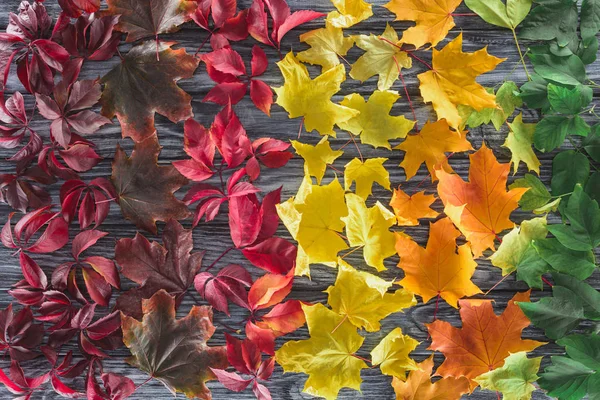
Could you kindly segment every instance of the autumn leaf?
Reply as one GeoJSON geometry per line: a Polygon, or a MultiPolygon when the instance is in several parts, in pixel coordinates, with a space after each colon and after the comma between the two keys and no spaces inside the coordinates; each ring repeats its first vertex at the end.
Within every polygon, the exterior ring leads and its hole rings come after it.
{"type": "Polygon", "coordinates": [[[326,24],[337,28],[348,28],[358,23],[367,19],[373,15],[372,9],[372,5],[364,0],[331,0],[337,11],[332,11],[327,15],[326,24]]]}
{"type": "Polygon", "coordinates": [[[431,205],[436,199],[434,194],[427,195],[424,191],[418,192],[410,196],[399,188],[394,190],[390,205],[393,209],[397,220],[397,224],[403,226],[415,226],[419,225],[419,219],[426,218],[436,218],[439,214],[438,212],[430,208],[431,205]]]}
{"type": "Polygon", "coordinates": [[[428,43],[434,48],[439,42],[443,40],[451,29],[455,26],[452,14],[455,9],[461,4],[462,0],[392,0],[383,6],[396,15],[396,21],[413,21],[417,24],[405,30],[402,37],[401,42],[414,45],[417,49],[428,43]]]}
{"type": "Polygon", "coordinates": [[[510,131],[502,147],[508,148],[512,153],[511,162],[513,165],[513,174],[516,174],[520,163],[522,160],[530,171],[535,171],[539,176],[539,168],[541,164],[532,148],[533,140],[536,124],[530,123],[524,123],[522,120],[522,113],[519,113],[514,119],[512,123],[508,123],[510,131]]]}
{"type": "Polygon", "coordinates": [[[394,214],[387,209],[378,201],[372,208],[367,208],[364,200],[359,196],[350,192],[346,196],[346,200],[348,215],[341,218],[344,222],[346,226],[346,234],[351,247],[363,246],[363,257],[368,265],[375,268],[379,271],[385,271],[384,260],[395,253],[394,245],[395,241],[394,234],[389,230],[396,222],[394,214]]]}
{"type": "Polygon", "coordinates": [[[447,217],[430,224],[430,232],[427,246],[425,250],[405,234],[397,234],[396,250],[401,258],[398,267],[404,270],[405,276],[399,283],[404,287],[421,296],[424,304],[434,297],[439,296],[448,302],[452,307],[457,307],[457,300],[463,297],[474,295],[482,291],[470,280],[478,264],[472,258],[470,246],[466,244],[457,247],[456,240],[461,234],[447,217]]]}
{"type": "Polygon", "coordinates": [[[418,133],[408,135],[404,141],[394,148],[406,152],[400,166],[404,168],[407,180],[415,176],[422,163],[425,163],[433,181],[438,180],[434,169],[441,168],[448,173],[453,171],[448,161],[448,156],[444,153],[451,152],[461,152],[473,150],[471,144],[466,138],[467,132],[455,131],[451,130],[446,119],[442,119],[433,123],[428,121],[418,133]]]}
{"type": "Polygon", "coordinates": [[[405,382],[396,377],[393,378],[392,385],[395,391],[397,400],[434,400],[442,398],[445,400],[460,400],[462,395],[469,392],[469,383],[467,379],[462,377],[457,378],[453,377],[444,377],[433,382],[431,381],[431,377],[434,365],[433,354],[430,357],[417,365],[417,369],[409,372],[408,378],[405,382]]]}
{"type": "Polygon", "coordinates": [[[324,136],[315,146],[308,144],[293,140],[291,142],[297,154],[301,156],[304,160],[304,171],[305,175],[314,176],[316,179],[318,184],[320,184],[326,170],[327,166],[332,164],[338,158],[343,155],[343,151],[339,150],[335,151],[331,149],[327,136],[324,136]]]}
{"type": "Polygon", "coordinates": [[[157,232],[155,221],[167,221],[171,219],[182,219],[189,216],[189,210],[184,203],[175,198],[173,193],[187,183],[187,179],[181,175],[172,165],[164,166],[157,165],[158,155],[161,148],[158,143],[156,134],[136,144],[129,158],[118,144],[112,166],[112,181],[117,194],[117,200],[125,218],[130,220],[138,227],[153,233],[157,232]]]}
{"type": "Polygon", "coordinates": [[[437,374],[443,377],[457,377],[466,376],[470,381],[471,390],[479,384],[474,379],[482,374],[503,366],[505,358],[511,353],[522,351],[530,351],[544,344],[538,341],[521,339],[521,331],[531,324],[515,302],[529,302],[529,292],[522,292],[515,295],[510,301],[501,315],[497,316],[494,312],[491,301],[477,301],[463,300],[459,301],[462,328],[453,327],[450,323],[438,320],[426,325],[432,339],[429,349],[442,352],[446,358],[437,370],[437,374]]]}
{"type": "Polygon", "coordinates": [[[163,383],[174,396],[178,392],[184,392],[188,398],[196,397],[207,400],[211,399],[211,393],[204,383],[215,378],[210,368],[222,369],[228,366],[226,346],[210,346],[206,344],[215,331],[212,321],[213,313],[209,306],[194,306],[186,317],[176,320],[175,301],[166,291],[160,290],[149,299],[142,302],[143,319],[139,321],[131,317],[122,315],[123,341],[132,353],[127,362],[163,383]]]}
{"type": "Polygon", "coordinates": [[[391,149],[389,140],[404,138],[415,125],[415,121],[408,120],[403,116],[391,116],[389,114],[394,104],[400,97],[397,92],[387,90],[381,91],[377,90],[372,93],[367,101],[360,95],[356,93],[351,94],[345,97],[340,104],[346,107],[359,111],[360,113],[352,118],[339,124],[339,127],[350,132],[355,135],[360,135],[361,143],[384,148],[391,149]]]}
{"type": "Polygon", "coordinates": [[[404,380],[406,379],[406,371],[412,371],[420,369],[414,360],[408,354],[418,346],[419,342],[407,335],[403,334],[401,328],[397,327],[387,335],[380,342],[371,352],[371,356],[373,365],[379,365],[382,373],[391,376],[404,380]]]}
{"type": "Polygon", "coordinates": [[[531,398],[532,392],[537,389],[533,384],[538,378],[537,373],[540,367],[542,357],[528,358],[526,352],[519,352],[510,355],[506,358],[503,366],[479,376],[474,380],[484,389],[502,393],[505,400],[527,400],[531,398]]]}
{"type": "Polygon", "coordinates": [[[357,332],[356,328],[348,321],[344,321],[344,317],[328,309],[323,304],[307,305],[303,304],[302,307],[306,316],[310,339],[286,342],[276,353],[275,358],[285,372],[297,372],[309,375],[306,381],[303,392],[330,400],[336,399],[339,390],[345,387],[360,391],[361,378],[359,373],[363,369],[368,368],[364,361],[354,357],[355,352],[359,350],[364,340],[357,332]]]}
{"type": "Polygon", "coordinates": [[[284,78],[284,85],[273,89],[277,95],[276,103],[283,107],[288,113],[290,118],[302,117],[307,131],[317,130],[322,135],[330,135],[335,137],[334,125],[343,122],[359,114],[355,110],[333,103],[330,98],[339,91],[341,84],[346,79],[345,69],[342,64],[328,70],[316,78],[312,80],[305,65],[301,64],[291,51],[284,59],[277,64],[284,78]]]}
{"type": "MultiPolygon", "coordinates": [[[[191,19],[190,15],[196,8],[196,2],[187,0],[107,0],[108,8],[106,11],[108,15],[119,15],[119,20],[115,28],[120,31],[128,33],[126,40],[128,42],[133,42],[146,37],[156,37],[160,34],[173,32],[178,30],[179,26],[191,19]]],[[[156,48],[158,53],[158,42],[157,40],[156,48]]],[[[157,53],[156,57],[160,57],[157,53]]]]}
{"type": "Polygon", "coordinates": [[[510,165],[498,163],[492,151],[486,147],[484,143],[478,151],[470,156],[469,182],[465,182],[457,175],[448,173],[440,169],[435,170],[439,179],[438,190],[439,195],[445,206],[444,211],[470,242],[475,258],[480,257],[485,249],[495,250],[494,241],[498,234],[504,230],[512,228],[515,224],[509,219],[511,212],[517,208],[519,199],[528,189],[516,188],[506,191],[506,186],[510,165]]]}
{"type": "Polygon", "coordinates": [[[200,268],[204,252],[192,252],[193,246],[192,231],[185,229],[176,220],[170,220],[166,225],[162,234],[163,246],[156,242],[151,242],[139,233],[132,239],[124,238],[119,240],[115,247],[115,260],[119,265],[124,276],[140,285],[121,294],[117,301],[117,308],[126,314],[135,317],[141,317],[141,309],[142,299],[148,299],[159,290],[165,290],[176,299],[177,305],[181,301],[188,288],[194,283],[194,279],[200,268]]]}
{"type": "Polygon", "coordinates": [[[384,158],[372,158],[364,160],[364,162],[357,158],[355,158],[345,165],[344,176],[345,191],[349,191],[353,183],[356,182],[355,193],[365,200],[372,194],[372,185],[376,182],[384,188],[390,191],[389,173],[382,164],[388,159],[384,158]]]}
{"type": "Polygon", "coordinates": [[[155,133],[154,120],[155,112],[164,116],[173,122],[185,120],[193,116],[191,105],[191,96],[178,87],[176,82],[181,79],[190,78],[199,64],[197,58],[187,54],[184,48],[175,50],[171,49],[175,42],[159,42],[156,46],[153,42],[147,41],[133,47],[125,56],[123,60],[101,79],[101,83],[105,85],[100,101],[102,105],[102,114],[110,119],[116,115],[121,125],[122,137],[130,137],[135,141],[141,141],[155,133]],[[161,59],[156,61],[156,51],[161,59]]]}
{"type": "Polygon", "coordinates": [[[374,332],[380,329],[380,320],[393,313],[399,312],[416,304],[416,301],[412,293],[404,289],[398,289],[392,293],[387,292],[393,286],[393,282],[383,280],[375,275],[366,272],[358,271],[341,259],[338,259],[338,274],[334,285],[328,287],[325,291],[328,295],[328,303],[335,312],[342,315],[358,328],[362,328],[369,332],[374,332]]]}
{"type": "Polygon", "coordinates": [[[462,33],[440,50],[433,49],[432,62],[432,70],[419,74],[420,89],[424,102],[431,102],[439,120],[445,118],[451,127],[458,129],[461,125],[462,120],[457,107],[459,105],[466,105],[478,110],[496,107],[495,95],[488,93],[485,88],[475,81],[480,74],[494,70],[504,59],[488,55],[487,48],[481,49],[473,53],[463,53],[462,48],[463,41],[462,33]]]}
{"type": "Polygon", "coordinates": [[[387,23],[385,31],[380,36],[371,34],[369,36],[361,35],[355,38],[356,45],[366,52],[353,64],[349,74],[352,78],[363,82],[375,75],[379,75],[377,88],[381,91],[390,89],[399,76],[401,68],[411,68],[412,64],[412,59],[396,45],[398,38],[396,31],[387,23]]]}
{"type": "Polygon", "coordinates": [[[348,37],[344,36],[342,29],[335,27],[327,23],[325,28],[316,29],[303,34],[299,36],[300,41],[309,44],[310,48],[297,54],[298,60],[307,63],[319,65],[323,67],[324,72],[340,64],[339,59],[347,54],[348,51],[353,47],[355,39],[352,36],[348,37]]]}

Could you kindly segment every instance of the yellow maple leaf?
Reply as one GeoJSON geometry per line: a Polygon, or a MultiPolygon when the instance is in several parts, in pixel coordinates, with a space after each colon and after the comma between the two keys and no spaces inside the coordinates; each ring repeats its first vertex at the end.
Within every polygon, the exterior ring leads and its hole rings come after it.
{"type": "Polygon", "coordinates": [[[332,26],[339,28],[347,28],[367,19],[373,15],[371,4],[363,0],[331,0],[332,4],[336,7],[337,11],[332,11],[327,15],[326,22],[332,26]]]}
{"type": "Polygon", "coordinates": [[[358,271],[339,258],[338,263],[338,274],[334,285],[328,287],[325,292],[329,294],[328,303],[336,313],[342,315],[357,327],[362,328],[370,332],[374,332],[380,330],[380,320],[393,313],[401,311],[416,304],[416,300],[411,292],[401,288],[392,293],[386,292],[394,284],[367,272],[358,271]]]}
{"type": "Polygon", "coordinates": [[[406,152],[403,160],[400,165],[405,171],[407,180],[414,177],[421,165],[424,161],[431,175],[432,181],[437,180],[435,169],[436,166],[448,172],[453,172],[446,155],[447,152],[461,152],[473,149],[470,143],[466,138],[466,132],[459,132],[451,130],[446,119],[442,119],[433,123],[428,121],[424,126],[421,131],[416,134],[408,135],[402,143],[394,148],[406,152]]]}
{"type": "Polygon", "coordinates": [[[299,62],[291,51],[277,64],[284,78],[284,86],[273,88],[277,96],[276,102],[288,112],[290,118],[303,117],[305,126],[307,131],[317,130],[322,135],[330,135],[335,137],[334,125],[345,121],[357,115],[357,111],[332,102],[331,97],[340,90],[340,86],[346,77],[344,65],[341,64],[324,72],[313,80],[310,77],[306,66],[299,62]]]}
{"type": "Polygon", "coordinates": [[[297,232],[296,239],[311,261],[315,263],[336,261],[338,252],[349,247],[339,234],[343,230],[345,225],[342,218],[348,216],[348,209],[344,200],[344,191],[336,177],[330,184],[323,186],[313,185],[310,192],[306,196],[303,203],[295,205],[296,210],[301,214],[297,232]]]}
{"type": "Polygon", "coordinates": [[[395,224],[396,220],[394,214],[378,202],[372,208],[367,208],[363,199],[359,196],[352,193],[347,193],[346,200],[348,213],[347,217],[341,217],[346,225],[346,234],[351,247],[363,246],[363,256],[367,264],[375,268],[379,271],[385,270],[383,262],[385,258],[387,258],[395,254],[395,238],[393,233],[388,229],[395,224]]]}
{"type": "Polygon", "coordinates": [[[522,118],[522,113],[519,113],[514,119],[512,123],[508,123],[510,131],[503,145],[503,147],[510,149],[512,155],[511,162],[513,165],[513,174],[516,174],[520,162],[523,161],[527,166],[530,171],[534,171],[539,175],[539,167],[541,164],[532,148],[533,140],[536,124],[532,123],[523,123],[522,118]]]}
{"type": "Polygon", "coordinates": [[[291,143],[297,154],[301,156],[304,160],[304,171],[305,175],[315,176],[318,184],[320,184],[326,170],[327,166],[332,164],[339,157],[343,155],[343,151],[339,150],[335,151],[331,149],[330,144],[326,137],[323,137],[316,145],[312,145],[293,140],[291,143]]]}
{"type": "Polygon", "coordinates": [[[438,119],[445,118],[451,127],[458,129],[462,122],[457,105],[467,105],[478,111],[483,108],[496,108],[495,95],[487,92],[485,88],[476,82],[476,77],[486,72],[492,71],[505,60],[489,55],[486,47],[473,53],[463,53],[462,48],[462,33],[441,50],[433,49],[432,64],[432,70],[419,74],[420,88],[421,94],[425,102],[431,102],[438,116],[438,119]]]}
{"type": "Polygon", "coordinates": [[[419,225],[419,219],[424,218],[435,218],[440,214],[429,207],[436,199],[434,195],[426,195],[424,191],[418,192],[410,196],[399,188],[394,190],[390,205],[393,209],[396,216],[398,225],[405,226],[414,226],[419,225]]]}
{"type": "Polygon", "coordinates": [[[351,108],[360,112],[358,115],[342,123],[338,124],[340,128],[348,131],[355,135],[360,135],[362,144],[368,144],[374,147],[384,147],[391,150],[389,140],[405,137],[415,124],[415,121],[411,121],[402,116],[393,116],[389,115],[393,105],[400,96],[396,91],[383,90],[383,91],[377,90],[371,94],[368,101],[358,94],[354,93],[347,96],[342,100],[341,105],[351,108]]]}
{"type": "Polygon", "coordinates": [[[439,42],[443,40],[451,29],[455,26],[452,13],[460,4],[463,0],[392,0],[383,6],[396,15],[396,21],[414,21],[416,25],[405,30],[403,34],[401,42],[414,45],[417,49],[428,43],[434,48],[439,42]]]}
{"type": "Polygon", "coordinates": [[[397,234],[396,249],[401,259],[398,267],[404,270],[405,276],[400,282],[402,286],[422,297],[424,303],[439,295],[449,304],[456,308],[458,299],[480,293],[482,291],[470,280],[478,264],[473,260],[469,244],[460,245],[456,253],[456,239],[461,235],[448,218],[444,218],[431,224],[427,248],[422,248],[407,235],[403,234],[397,234]]]}
{"type": "Polygon", "coordinates": [[[377,158],[367,159],[362,162],[359,158],[355,158],[345,165],[344,178],[345,191],[349,191],[354,181],[356,185],[355,193],[362,198],[366,200],[372,193],[372,186],[375,181],[387,190],[390,190],[390,183],[389,174],[383,165],[387,158],[377,158]]]}
{"type": "Polygon", "coordinates": [[[371,352],[372,365],[380,365],[380,369],[383,374],[395,377],[405,381],[406,377],[406,371],[418,370],[419,368],[414,360],[410,358],[409,353],[418,346],[419,342],[407,335],[403,334],[401,328],[397,327],[386,336],[371,352]]]}
{"type": "Polygon", "coordinates": [[[398,78],[400,68],[411,68],[412,61],[408,54],[395,45],[398,41],[398,37],[396,31],[388,24],[382,35],[361,35],[355,38],[356,44],[358,47],[366,51],[353,65],[350,72],[352,78],[363,82],[375,75],[379,75],[378,86],[379,90],[388,90],[398,78]]]}
{"type": "Polygon", "coordinates": [[[354,44],[354,36],[345,37],[341,28],[335,27],[328,23],[325,28],[316,29],[303,34],[299,36],[300,41],[304,42],[311,46],[310,48],[297,54],[297,57],[300,61],[323,66],[323,71],[328,70],[340,64],[339,58],[345,56],[350,49],[354,44]]]}
{"type": "Polygon", "coordinates": [[[281,348],[275,352],[275,359],[282,367],[285,372],[295,372],[309,374],[304,387],[304,392],[314,396],[323,397],[328,400],[336,398],[339,390],[345,387],[360,391],[361,378],[360,373],[362,369],[368,368],[365,362],[355,357],[355,352],[359,350],[362,345],[364,338],[357,333],[357,328],[348,321],[343,321],[344,317],[328,309],[323,304],[307,305],[302,303],[302,308],[305,313],[310,339],[295,341],[289,341],[283,344],[281,348]]]}
{"type": "Polygon", "coordinates": [[[471,244],[473,253],[476,258],[481,256],[484,250],[490,248],[495,251],[494,241],[498,234],[504,230],[512,228],[515,224],[509,219],[511,212],[518,207],[518,201],[528,188],[515,188],[507,191],[506,187],[510,164],[499,164],[492,151],[483,144],[481,148],[475,153],[470,155],[469,182],[465,182],[462,178],[457,175],[448,173],[439,169],[435,171],[439,179],[438,193],[445,207],[444,212],[460,230],[471,244]]]}

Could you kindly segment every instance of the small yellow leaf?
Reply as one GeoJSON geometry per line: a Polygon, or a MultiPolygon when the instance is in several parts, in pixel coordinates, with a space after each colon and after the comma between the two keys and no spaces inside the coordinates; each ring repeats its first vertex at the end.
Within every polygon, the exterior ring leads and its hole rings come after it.
{"type": "Polygon", "coordinates": [[[339,124],[339,127],[350,132],[355,135],[360,135],[361,143],[383,148],[392,149],[388,141],[399,138],[404,138],[413,127],[416,122],[407,119],[403,116],[393,116],[389,115],[393,105],[400,97],[396,91],[391,91],[387,90],[381,91],[377,90],[371,94],[368,101],[358,94],[354,93],[347,96],[342,100],[341,105],[359,111],[358,115],[344,122],[339,124]]]}
{"type": "Polygon", "coordinates": [[[387,190],[390,190],[390,183],[389,174],[383,165],[387,158],[378,158],[366,159],[363,163],[359,158],[355,158],[345,165],[344,178],[345,190],[349,191],[353,182],[356,182],[356,188],[355,193],[365,200],[372,194],[372,186],[375,181],[387,190]]]}
{"type": "Polygon", "coordinates": [[[330,144],[326,137],[323,137],[315,146],[297,141],[291,141],[293,147],[298,155],[299,155],[305,160],[304,167],[305,175],[315,176],[318,184],[320,184],[326,170],[327,166],[333,164],[334,161],[344,153],[340,150],[335,151],[331,149],[330,144]]]}
{"type": "Polygon", "coordinates": [[[338,11],[331,11],[328,15],[326,20],[327,24],[339,28],[347,28],[367,19],[373,15],[372,9],[372,5],[363,0],[331,0],[331,1],[338,11]]]}
{"type": "Polygon", "coordinates": [[[522,118],[522,113],[519,113],[514,119],[512,123],[508,123],[510,131],[503,146],[511,150],[512,155],[511,162],[513,165],[513,174],[516,174],[520,162],[523,161],[527,166],[530,171],[535,171],[539,176],[539,167],[541,164],[532,148],[533,140],[536,124],[532,123],[523,123],[522,118]]]}
{"type": "Polygon", "coordinates": [[[407,335],[403,334],[401,328],[397,327],[386,336],[371,352],[372,365],[380,365],[381,372],[386,375],[392,376],[400,379],[404,381],[406,378],[406,372],[419,369],[415,361],[409,357],[409,353],[418,346],[419,342],[407,335]]]}
{"type": "Polygon", "coordinates": [[[429,207],[436,199],[434,195],[426,195],[424,191],[415,193],[414,195],[410,196],[400,189],[399,188],[394,190],[390,205],[393,208],[399,225],[408,226],[414,226],[419,225],[419,219],[424,218],[435,218],[440,214],[437,212],[429,207]]]}
{"type": "Polygon", "coordinates": [[[325,28],[316,29],[300,35],[300,41],[304,42],[311,46],[310,49],[298,53],[297,57],[300,61],[312,64],[321,65],[324,72],[340,64],[339,56],[345,56],[350,49],[354,44],[354,37],[345,37],[341,28],[337,28],[328,23],[325,28]]]}

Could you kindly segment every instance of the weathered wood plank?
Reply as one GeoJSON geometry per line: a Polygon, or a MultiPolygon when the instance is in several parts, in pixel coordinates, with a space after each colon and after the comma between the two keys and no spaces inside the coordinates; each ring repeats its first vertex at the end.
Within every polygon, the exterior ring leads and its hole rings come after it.
{"type": "MultiPolygon", "coordinates": [[[[518,58],[510,32],[498,29],[475,17],[455,17],[457,26],[448,37],[453,38],[462,30],[465,51],[473,51],[487,45],[491,54],[508,59],[492,73],[484,75],[479,82],[492,87],[508,77],[520,83],[526,78],[518,64],[518,58]]],[[[365,344],[360,354],[365,356],[389,331],[398,326],[422,343],[415,352],[415,358],[422,359],[427,356],[427,334],[423,324],[432,320],[434,304],[430,301],[384,319],[381,332],[366,335],[365,344]]],[[[274,105],[271,119],[257,110],[246,97],[235,109],[251,137],[270,136],[285,140],[296,139],[300,120],[290,120],[280,107],[274,105]]],[[[110,175],[115,146],[118,142],[129,152],[132,146],[130,139],[120,139],[120,129],[117,122],[104,128],[92,137],[104,159],[95,169],[81,175],[84,180],[110,175]]],[[[211,263],[230,243],[227,219],[222,216],[208,225],[200,225],[194,232],[195,249],[207,250],[205,261],[211,263]]],[[[193,96],[193,107],[196,119],[208,125],[220,107],[202,102],[202,98],[214,86],[201,65],[193,78],[180,82],[181,87],[193,96]]],[[[432,191],[436,188],[429,183],[426,169],[422,168],[416,176],[406,183],[403,169],[395,167],[404,159],[401,151],[376,150],[361,145],[361,152],[367,157],[387,157],[393,186],[401,185],[409,192],[415,191],[422,180],[426,181],[420,187],[432,191]]],[[[300,278],[296,280],[291,297],[311,302],[324,301],[327,296],[322,292],[335,280],[335,270],[316,265],[311,280],[300,278]]],[[[116,239],[134,236],[137,228],[123,219],[117,206],[113,204],[109,216],[100,228],[111,233],[89,252],[112,258],[116,239]]],[[[283,185],[283,198],[293,195],[301,180],[302,161],[295,158],[284,168],[277,170],[264,170],[258,184],[267,191],[283,185]]],[[[174,124],[157,115],[156,124],[163,150],[159,162],[164,164],[186,157],[182,150],[183,124],[174,124]]],[[[340,398],[391,399],[393,395],[389,379],[375,369],[363,371],[362,395],[350,390],[341,391],[340,398]]],[[[301,393],[305,378],[297,374],[283,374],[278,366],[273,380],[269,385],[274,399],[291,399],[310,398],[301,393]]],[[[491,126],[471,130],[470,138],[477,149],[484,140],[493,149],[500,160],[507,163],[510,158],[509,152],[501,147],[507,132],[505,127],[498,133],[491,126]]],[[[3,247],[0,251],[3,283],[0,287],[0,307],[4,307],[12,300],[6,291],[21,277],[18,261],[3,247]]],[[[435,114],[419,95],[417,75],[425,70],[416,62],[412,69],[404,72],[408,91],[416,106],[416,114],[421,125],[428,119],[435,119],[435,114]]],[[[351,34],[380,34],[385,28],[385,23],[393,21],[393,15],[381,6],[384,0],[374,0],[375,17],[346,31],[351,34]]],[[[180,32],[164,36],[193,53],[208,34],[191,24],[186,24],[180,32]]],[[[104,362],[105,370],[123,373],[140,383],[146,378],[141,372],[127,366],[122,359],[129,353],[121,348],[104,362]]],[[[478,261],[479,265],[473,280],[485,291],[493,286],[502,276],[484,257],[478,261]]],[[[501,310],[516,291],[526,290],[526,286],[511,277],[499,285],[490,295],[501,310]]],[[[245,311],[234,306],[231,318],[216,314],[217,331],[211,344],[223,344],[223,323],[237,328],[242,327],[245,311]]],[[[349,78],[333,100],[339,101],[347,94],[355,92],[367,97],[375,88],[376,78],[362,84],[349,78]]],[[[282,49],[298,51],[307,47],[297,41],[298,34],[322,26],[322,21],[315,21],[290,32],[283,42],[282,49]]],[[[139,389],[133,399],[167,399],[172,397],[158,382],[151,382],[139,389]]],[[[71,259],[67,247],[55,254],[34,256],[48,274],[58,265],[71,259]]],[[[81,78],[91,79],[103,75],[119,61],[116,57],[109,61],[85,63],[81,78]]],[[[324,13],[332,10],[328,0],[287,0],[293,9],[310,8],[324,13]]],[[[264,77],[267,83],[276,86],[281,85],[281,78],[274,63],[279,58],[273,49],[266,49],[271,63],[264,77]]],[[[215,399],[252,399],[252,392],[234,394],[215,383],[209,383],[215,399]]],[[[392,113],[413,118],[401,85],[399,81],[394,87],[403,97],[394,107],[392,113]]],[[[11,0],[0,3],[0,29],[5,30],[9,11],[15,11],[20,1],[11,0]]],[[[456,154],[450,161],[456,172],[465,178],[468,171],[468,158],[466,154],[456,154]]],[[[460,322],[456,310],[441,302],[438,317],[459,326],[460,322]]],[[[426,243],[428,232],[427,224],[405,230],[422,245],[426,243]]],[[[386,261],[387,270],[380,275],[388,279],[402,276],[401,270],[395,267],[397,256],[386,261]]],[[[542,154],[541,178],[547,183],[550,179],[552,154],[542,154]]],[[[335,165],[340,168],[359,153],[351,146],[346,146],[346,152],[335,165]]],[[[49,124],[38,116],[31,126],[39,133],[47,137],[49,124]]],[[[369,269],[362,260],[360,251],[346,257],[350,263],[365,271],[369,269]]],[[[232,252],[223,259],[223,265],[230,263],[248,264],[239,253],[232,252]]],[[[535,355],[560,354],[560,347],[551,344],[536,350],[535,355]]],[[[390,193],[377,186],[373,197],[385,203],[389,201],[390,193]]],[[[243,54],[249,54],[254,41],[248,40],[233,46],[243,54]]],[[[9,91],[24,91],[13,72],[8,83],[9,91]]],[[[333,149],[340,147],[348,141],[348,135],[339,131],[339,138],[331,140],[333,149]]],[[[527,338],[543,340],[543,332],[530,327],[524,334],[527,338]]],[[[191,295],[186,297],[178,313],[184,315],[195,302],[191,295]]],[[[308,333],[305,327],[284,338],[288,340],[305,339],[308,333]]],[[[477,391],[470,397],[476,399],[496,399],[496,394],[477,391]]],[[[589,67],[590,79],[600,79],[600,69],[597,63],[589,67]]],[[[46,368],[45,360],[39,359],[27,367],[32,371],[46,368]]],[[[319,134],[303,132],[303,140],[314,143],[319,140],[319,134]]],[[[46,6],[55,17],[60,9],[55,1],[47,1],[46,6]]],[[[10,173],[14,167],[7,162],[0,162],[0,173],[10,173]]],[[[346,58],[352,63],[362,52],[355,47],[346,58]]],[[[56,205],[60,182],[49,187],[56,205]]],[[[538,113],[523,109],[526,120],[535,121],[538,113]]],[[[600,276],[597,272],[588,282],[600,289],[600,276]]],[[[531,217],[528,213],[514,212],[515,222],[531,217]]],[[[0,213],[3,221],[11,210],[2,203],[0,213]]],[[[392,22],[393,26],[399,30],[409,27],[410,23],[392,22]]],[[[50,390],[46,390],[42,398],[59,398],[50,390]]],[[[536,392],[533,399],[547,399],[543,393],[536,392]]],[[[250,0],[239,0],[240,7],[248,7],[250,0]]],[[[290,238],[282,226],[278,234],[290,238]]],[[[8,392],[2,387],[0,396],[8,398],[8,392]]],[[[470,11],[463,5],[456,12],[462,13],[470,11]]],[[[69,343],[64,349],[75,349],[76,343],[69,343]]],[[[74,384],[81,388],[84,381],[80,378],[74,384]]],[[[32,96],[26,95],[27,104],[33,104],[32,96]]],[[[525,172],[522,167],[514,178],[520,177],[525,172]]],[[[130,45],[121,45],[121,51],[126,52],[130,45]]],[[[317,75],[320,69],[311,67],[310,71],[317,75]]],[[[439,211],[442,207],[439,201],[433,206],[439,211]]],[[[253,275],[259,275],[259,271],[250,266],[253,275]]],[[[534,292],[533,298],[541,297],[544,293],[534,292]]],[[[0,150],[0,158],[11,153],[0,150]]],[[[430,54],[424,52],[423,58],[430,61],[430,54]]],[[[132,286],[131,282],[124,282],[124,289],[132,286]]],[[[0,367],[5,368],[8,364],[1,360],[0,367]]],[[[443,359],[438,353],[436,361],[443,359]]]]}

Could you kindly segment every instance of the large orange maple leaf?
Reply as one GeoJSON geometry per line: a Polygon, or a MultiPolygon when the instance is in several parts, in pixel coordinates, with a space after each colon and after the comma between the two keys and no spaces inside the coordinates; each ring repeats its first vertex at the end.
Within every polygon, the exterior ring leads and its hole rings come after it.
{"type": "Polygon", "coordinates": [[[509,218],[512,211],[517,208],[519,199],[528,190],[524,188],[517,188],[506,191],[507,180],[511,165],[498,163],[492,151],[483,144],[479,150],[470,156],[469,182],[465,182],[459,175],[450,174],[442,169],[436,169],[436,174],[439,180],[438,193],[445,207],[444,211],[470,242],[473,253],[476,258],[481,256],[484,250],[490,248],[495,251],[494,240],[502,230],[513,228],[514,224],[509,218]]]}
{"type": "Polygon", "coordinates": [[[530,351],[544,344],[538,341],[521,339],[522,330],[531,323],[515,302],[529,302],[530,291],[515,294],[509,302],[503,313],[499,316],[494,313],[491,301],[471,300],[459,300],[462,328],[453,327],[450,323],[438,320],[426,325],[433,341],[428,349],[441,351],[446,358],[437,370],[437,374],[443,377],[466,377],[471,380],[471,390],[479,384],[472,380],[482,374],[502,366],[506,357],[511,353],[522,351],[530,351]]]}

